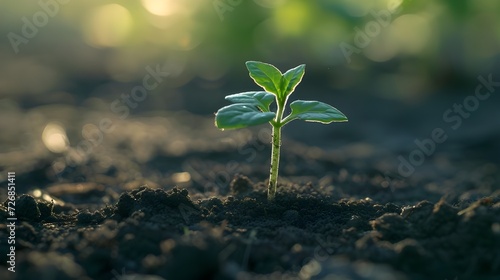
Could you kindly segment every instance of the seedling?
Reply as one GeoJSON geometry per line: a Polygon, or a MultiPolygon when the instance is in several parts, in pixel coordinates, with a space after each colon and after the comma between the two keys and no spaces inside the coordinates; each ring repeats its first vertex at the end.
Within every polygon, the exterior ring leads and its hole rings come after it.
{"type": "Polygon", "coordinates": [[[281,128],[290,122],[296,119],[312,122],[319,122],[324,124],[328,124],[332,122],[344,122],[348,121],[347,117],[337,109],[325,103],[317,101],[309,101],[299,100],[293,101],[290,105],[291,111],[288,116],[283,117],[288,99],[299,83],[300,83],[305,72],[305,64],[300,65],[287,71],[283,74],[275,67],[270,64],[254,61],[247,61],[246,65],[250,75],[257,85],[261,86],[266,91],[252,91],[228,95],[224,98],[233,103],[218,110],[215,117],[215,125],[222,130],[227,129],[235,129],[258,125],[268,122],[272,125],[272,146],[270,176],[268,187],[268,200],[274,200],[276,193],[279,163],[281,140],[281,128]],[[276,112],[271,111],[270,106],[274,100],[276,103],[276,112]]]}

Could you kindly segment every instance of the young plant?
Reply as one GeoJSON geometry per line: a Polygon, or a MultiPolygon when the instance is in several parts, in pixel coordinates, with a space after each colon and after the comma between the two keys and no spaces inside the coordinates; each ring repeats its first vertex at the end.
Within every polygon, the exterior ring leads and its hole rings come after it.
{"type": "Polygon", "coordinates": [[[347,117],[337,109],[325,103],[317,101],[310,101],[298,100],[294,101],[290,104],[291,112],[283,118],[288,98],[301,81],[305,71],[305,64],[300,65],[282,74],[277,68],[270,64],[254,61],[247,61],[246,65],[250,75],[257,85],[261,86],[266,91],[255,91],[239,93],[226,96],[225,99],[233,103],[218,110],[215,117],[215,125],[220,129],[237,129],[262,124],[268,122],[272,125],[272,146],[270,176],[268,187],[268,199],[273,200],[276,194],[281,141],[281,128],[290,122],[296,119],[312,122],[319,122],[324,124],[328,124],[332,122],[344,122],[348,121],[347,117]],[[274,100],[276,103],[276,112],[270,111],[270,105],[274,100]]]}

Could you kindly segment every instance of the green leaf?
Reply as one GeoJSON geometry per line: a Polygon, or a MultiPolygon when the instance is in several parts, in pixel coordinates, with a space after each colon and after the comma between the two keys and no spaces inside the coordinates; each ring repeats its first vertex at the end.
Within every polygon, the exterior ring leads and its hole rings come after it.
{"type": "Polygon", "coordinates": [[[243,103],[250,104],[254,105],[258,107],[263,111],[268,112],[269,110],[269,105],[275,100],[275,96],[273,94],[263,91],[254,91],[250,92],[246,92],[229,95],[224,98],[233,103],[243,103]]]}
{"type": "Polygon", "coordinates": [[[262,87],[267,91],[276,95],[280,95],[281,89],[281,84],[282,74],[277,68],[270,64],[254,61],[247,61],[246,65],[251,77],[258,85],[262,87]]]}
{"type": "Polygon", "coordinates": [[[348,121],[347,117],[341,112],[337,109],[325,103],[317,101],[311,101],[297,100],[289,104],[293,112],[285,119],[298,119],[311,122],[319,122],[325,124],[333,122],[344,122],[348,121]]]}
{"type": "Polygon", "coordinates": [[[234,129],[257,125],[265,123],[270,121],[275,118],[275,112],[262,112],[257,109],[253,104],[238,103],[223,107],[216,113],[215,124],[218,128],[223,129],[234,129]]]}
{"type": "Polygon", "coordinates": [[[305,64],[303,64],[289,70],[285,73],[283,75],[283,82],[282,87],[281,89],[284,97],[288,96],[289,95],[294,91],[296,87],[301,81],[304,75],[305,71],[305,64]]]}

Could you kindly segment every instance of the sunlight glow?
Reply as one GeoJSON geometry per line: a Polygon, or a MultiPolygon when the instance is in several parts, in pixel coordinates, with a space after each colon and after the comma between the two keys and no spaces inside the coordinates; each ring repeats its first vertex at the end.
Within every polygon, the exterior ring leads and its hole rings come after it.
{"type": "Polygon", "coordinates": [[[89,45],[96,47],[114,47],[122,45],[131,30],[132,24],[132,17],[129,11],[123,6],[116,4],[108,4],[100,7],[94,10],[86,23],[85,30],[86,40],[89,45]]]}
{"type": "Polygon", "coordinates": [[[172,14],[176,12],[177,8],[176,1],[168,0],[141,0],[142,4],[147,11],[154,15],[161,16],[167,16],[172,14]]]}

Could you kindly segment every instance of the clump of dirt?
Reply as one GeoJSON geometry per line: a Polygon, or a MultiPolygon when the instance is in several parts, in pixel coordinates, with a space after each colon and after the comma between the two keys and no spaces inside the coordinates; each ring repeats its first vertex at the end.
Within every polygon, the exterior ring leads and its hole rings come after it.
{"type": "Polygon", "coordinates": [[[246,176],[238,175],[233,178],[233,179],[230,184],[230,190],[233,195],[238,196],[244,196],[249,194],[253,189],[253,185],[252,181],[246,176]]]}
{"type": "MultiPolygon", "coordinates": [[[[40,210],[37,203],[33,197],[28,195],[21,195],[16,201],[17,208],[16,215],[20,220],[36,221],[40,219],[41,215],[40,210]]],[[[7,201],[3,204],[7,206],[7,201]]]]}
{"type": "Polygon", "coordinates": [[[177,208],[181,205],[184,205],[188,207],[192,207],[194,206],[189,197],[187,189],[179,189],[175,187],[171,190],[166,192],[160,189],[153,190],[144,186],[132,191],[121,195],[117,204],[117,213],[126,218],[130,216],[134,212],[140,210],[150,212],[158,212],[165,211],[166,208],[173,209],[177,208]]]}

